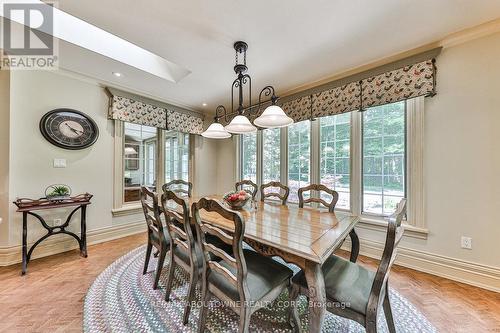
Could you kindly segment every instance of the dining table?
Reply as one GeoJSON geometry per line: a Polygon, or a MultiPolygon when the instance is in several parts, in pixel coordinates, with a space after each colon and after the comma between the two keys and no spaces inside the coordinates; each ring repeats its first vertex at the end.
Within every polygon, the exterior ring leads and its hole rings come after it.
{"type": "MultiPolygon", "coordinates": [[[[359,217],[348,212],[340,211],[331,212],[327,210],[311,206],[300,208],[295,204],[291,203],[284,205],[276,201],[255,201],[238,211],[244,219],[244,241],[260,254],[268,256],[278,256],[288,263],[292,263],[304,270],[309,290],[309,332],[321,332],[325,313],[326,294],[323,275],[321,266],[343,242],[350,233],[354,232],[354,228],[359,221],[359,217]]],[[[234,231],[234,223],[213,212],[200,210],[200,218],[229,232],[234,231]]],[[[221,195],[209,195],[203,197],[223,201],[221,195]]],[[[190,205],[198,201],[201,197],[186,198],[190,205]]]]}

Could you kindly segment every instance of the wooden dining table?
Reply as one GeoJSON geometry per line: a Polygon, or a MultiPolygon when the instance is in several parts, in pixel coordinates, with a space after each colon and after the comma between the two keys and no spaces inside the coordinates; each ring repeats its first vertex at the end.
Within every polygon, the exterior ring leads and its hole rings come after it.
{"type": "MultiPolygon", "coordinates": [[[[268,201],[262,202],[258,201],[253,205],[248,204],[245,208],[239,211],[244,220],[245,226],[244,241],[259,253],[268,256],[279,256],[285,261],[296,265],[304,270],[309,289],[309,332],[320,332],[324,321],[326,296],[323,276],[321,266],[332,253],[341,246],[344,240],[351,232],[359,221],[359,217],[348,212],[336,211],[332,213],[326,210],[313,207],[300,208],[295,204],[283,205],[279,202],[268,201]]],[[[233,231],[234,227],[233,221],[225,219],[215,212],[200,210],[200,217],[206,222],[212,223],[229,232],[233,231]]],[[[223,196],[217,195],[209,195],[204,197],[221,201],[223,196]]],[[[190,207],[193,202],[197,202],[201,197],[188,198],[190,207]]]]}

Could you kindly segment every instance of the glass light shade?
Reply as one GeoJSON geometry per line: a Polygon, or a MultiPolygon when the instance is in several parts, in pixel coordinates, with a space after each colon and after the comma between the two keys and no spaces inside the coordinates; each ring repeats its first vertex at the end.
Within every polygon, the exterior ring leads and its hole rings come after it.
{"type": "Polygon", "coordinates": [[[242,115],[236,115],[229,124],[225,126],[225,128],[228,132],[236,134],[240,134],[256,132],[257,128],[251,124],[251,123],[248,118],[242,115]]]}
{"type": "Polygon", "coordinates": [[[221,139],[230,138],[231,134],[226,131],[224,127],[220,123],[216,122],[213,122],[201,135],[206,138],[221,139]]]}
{"type": "Polygon", "coordinates": [[[254,124],[260,127],[267,128],[275,128],[289,126],[294,122],[292,118],[288,117],[284,111],[279,106],[275,105],[271,105],[265,109],[263,113],[256,119],[255,118],[254,124]]]}
{"type": "Polygon", "coordinates": [[[125,147],[124,152],[125,155],[132,155],[137,154],[137,152],[134,148],[130,147],[125,147]]]}

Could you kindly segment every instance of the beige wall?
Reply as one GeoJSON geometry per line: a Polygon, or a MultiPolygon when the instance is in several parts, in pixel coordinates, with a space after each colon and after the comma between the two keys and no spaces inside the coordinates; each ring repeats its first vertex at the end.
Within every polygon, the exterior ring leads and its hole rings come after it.
{"type": "Polygon", "coordinates": [[[0,244],[7,242],[9,237],[9,206],[10,206],[8,193],[9,185],[8,179],[9,173],[9,129],[10,81],[10,72],[5,70],[0,70],[0,244]]]}
{"type": "MultiPolygon", "coordinates": [[[[113,122],[107,119],[107,111],[108,99],[103,88],[95,82],[80,77],[57,72],[41,71],[17,71],[11,73],[10,138],[10,167],[10,186],[8,202],[14,201],[16,197],[42,197],[46,186],[56,183],[68,184],[75,193],[89,192],[95,195],[89,208],[87,221],[89,233],[116,226],[142,221],[142,214],[119,217],[112,217],[111,213],[113,196],[113,122]],[[40,118],[49,110],[62,107],[72,108],[86,113],[96,121],[100,131],[99,139],[91,148],[77,151],[66,150],[53,146],[43,138],[38,128],[40,118]],[[53,158],[66,158],[67,168],[53,168],[53,158]]],[[[199,136],[195,138],[194,173],[194,188],[202,194],[213,193],[216,186],[216,142],[199,136]]],[[[10,217],[0,227],[5,228],[10,225],[10,232],[5,233],[9,236],[0,239],[0,258],[2,253],[2,248],[21,245],[21,214],[15,212],[15,206],[9,203],[10,217]]],[[[29,237],[28,241],[32,241],[46,232],[34,221],[29,223],[29,237]]],[[[43,213],[51,223],[54,218],[64,217],[67,211],[43,213]]],[[[72,223],[70,229],[79,232],[78,223],[72,223]]],[[[2,140],[0,146],[0,154],[3,154],[2,145],[6,141],[2,140]]],[[[0,131],[1,136],[8,132],[8,127],[6,132],[0,131]]],[[[58,241],[54,238],[50,242],[58,241]]]]}
{"type": "MultiPolygon", "coordinates": [[[[500,268],[499,242],[500,232],[500,219],[498,212],[500,201],[500,33],[492,35],[443,50],[437,61],[438,72],[437,81],[438,94],[434,97],[425,99],[425,137],[424,160],[425,218],[429,232],[427,240],[406,237],[400,246],[442,256],[500,268]],[[462,235],[472,237],[473,250],[468,250],[460,248],[460,239],[462,235]]],[[[225,175],[233,168],[229,161],[235,163],[233,146],[225,140],[218,145],[218,161],[225,160],[224,168],[219,167],[219,188],[225,188],[229,182],[225,175]]],[[[360,228],[358,232],[361,238],[381,242],[385,240],[384,233],[360,228]]]]}

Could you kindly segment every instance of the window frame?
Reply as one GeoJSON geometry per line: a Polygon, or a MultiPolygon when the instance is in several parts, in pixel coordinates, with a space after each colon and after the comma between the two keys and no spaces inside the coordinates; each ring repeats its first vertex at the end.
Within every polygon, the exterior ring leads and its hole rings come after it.
{"type": "MultiPolygon", "coordinates": [[[[407,224],[406,234],[418,238],[426,238],[428,233],[424,217],[423,170],[424,113],[424,96],[406,100],[406,117],[405,122],[406,128],[405,141],[406,147],[405,166],[406,170],[405,179],[406,196],[408,204],[406,225],[407,224]]],[[[350,210],[336,208],[336,210],[347,212],[359,216],[363,225],[380,230],[386,226],[386,217],[362,212],[362,131],[361,127],[362,121],[362,113],[355,111],[351,113],[350,160],[350,210]]],[[[320,183],[320,123],[318,118],[310,122],[310,182],[315,183],[320,183]]],[[[288,185],[288,127],[281,128],[280,149],[280,178],[281,183],[288,185]]],[[[261,186],[262,176],[262,152],[263,146],[262,133],[260,129],[257,133],[257,185],[261,186]]],[[[240,137],[236,137],[236,181],[241,180],[242,147],[240,137]]]]}
{"type": "MultiPolygon", "coordinates": [[[[142,207],[139,201],[131,202],[124,202],[124,148],[125,144],[124,133],[124,126],[125,122],[118,120],[114,120],[114,128],[113,157],[114,161],[113,176],[113,208],[111,210],[113,217],[118,217],[142,213],[142,207]]],[[[157,183],[157,187],[165,183],[165,142],[167,130],[157,128],[156,160],[155,171],[157,183]]],[[[188,160],[188,177],[190,182],[192,182],[193,176],[193,167],[194,139],[192,134],[187,134],[189,137],[188,160]]]]}

